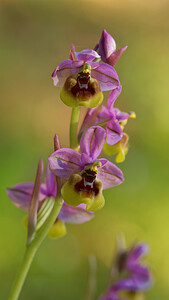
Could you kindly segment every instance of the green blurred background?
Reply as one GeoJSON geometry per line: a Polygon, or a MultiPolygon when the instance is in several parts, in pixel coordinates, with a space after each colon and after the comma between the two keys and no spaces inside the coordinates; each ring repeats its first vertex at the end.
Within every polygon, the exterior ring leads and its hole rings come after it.
{"type": "Polygon", "coordinates": [[[91,222],[79,226],[67,225],[68,233],[64,238],[54,241],[48,238],[44,241],[35,258],[20,297],[21,300],[70,299],[78,300],[83,299],[87,284],[88,270],[88,257],[91,253],[96,256],[98,263],[98,276],[97,297],[106,290],[108,271],[115,248],[116,235],[121,232],[125,234],[128,245],[134,241],[146,241],[152,250],[146,260],[152,269],[154,280],[154,286],[147,294],[146,300],[168,299],[169,289],[169,195],[169,107],[168,103],[169,37],[169,1],[156,1],[123,0],[119,1],[107,0],[65,1],[40,0],[12,1],[0,1],[0,37],[1,41],[0,54],[1,67],[0,74],[1,105],[0,112],[1,137],[0,156],[1,161],[0,184],[0,229],[0,299],[6,299],[16,271],[22,259],[26,240],[26,231],[22,224],[25,213],[14,206],[7,197],[5,189],[23,181],[32,181],[35,176],[37,162],[41,156],[46,163],[48,155],[53,152],[53,136],[56,131],[59,135],[63,146],[68,146],[68,135],[70,111],[59,99],[59,89],[53,86],[51,74],[58,63],[68,57],[71,42],[75,44],[77,51],[87,48],[93,48],[98,41],[104,28],[116,39],[118,49],[127,44],[128,48],[115,67],[119,75],[124,90],[116,103],[124,111],[134,110],[137,115],[137,120],[130,120],[126,129],[130,136],[130,149],[125,162],[120,166],[125,175],[125,181],[121,186],[105,191],[106,205],[91,222]]]}

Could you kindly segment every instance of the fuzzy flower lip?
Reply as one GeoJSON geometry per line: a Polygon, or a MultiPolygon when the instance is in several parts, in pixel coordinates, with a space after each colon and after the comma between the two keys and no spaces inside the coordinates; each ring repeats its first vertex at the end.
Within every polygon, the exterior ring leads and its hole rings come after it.
{"type": "MultiPolygon", "coordinates": [[[[34,186],[34,182],[24,182],[26,183],[22,183],[18,184],[11,188],[8,188],[7,191],[9,197],[15,205],[21,209],[26,210],[27,210],[28,212],[31,199],[34,186]]],[[[59,211],[58,219],[66,223],[75,224],[80,224],[88,221],[94,217],[93,213],[85,210],[85,206],[82,204],[76,207],[72,207],[68,205],[64,202],[63,205],[60,212],[59,211]]],[[[45,179],[45,183],[40,185],[40,192],[38,198],[38,206],[40,207],[43,202],[49,197],[56,197],[57,189],[56,181],[55,179],[55,175],[51,172],[49,168],[49,164],[48,163],[46,170],[45,179]]]]}
{"type": "Polygon", "coordinates": [[[91,77],[96,79],[98,81],[100,88],[101,91],[107,91],[115,89],[119,84],[119,79],[117,74],[114,68],[106,63],[102,62],[97,62],[93,60],[100,58],[98,57],[100,57],[97,52],[91,49],[85,49],[80,52],[76,52],[72,50],[71,49],[70,56],[71,58],[63,61],[57,66],[52,74],[52,78],[55,86],[62,86],[66,79],[70,76],[77,76],[80,69],[82,67],[86,64],[89,64],[91,68],[91,77]]]}
{"type": "Polygon", "coordinates": [[[98,53],[100,54],[102,60],[112,66],[114,66],[118,60],[127,48],[127,46],[125,46],[118,50],[116,50],[116,43],[112,36],[104,29],[101,36],[100,40],[97,46],[96,45],[96,49],[98,49],[98,53]]]}
{"type": "Polygon", "coordinates": [[[105,159],[98,159],[103,147],[105,141],[106,135],[105,130],[98,126],[93,126],[84,132],[81,138],[80,145],[81,154],[76,151],[72,149],[66,148],[62,148],[54,152],[49,158],[49,162],[51,171],[57,176],[65,178],[69,178],[71,174],[76,173],[82,172],[86,166],[90,165],[97,161],[98,165],[97,177],[102,181],[103,185],[103,189],[106,189],[122,183],[124,179],[122,171],[112,163],[105,159]]]}

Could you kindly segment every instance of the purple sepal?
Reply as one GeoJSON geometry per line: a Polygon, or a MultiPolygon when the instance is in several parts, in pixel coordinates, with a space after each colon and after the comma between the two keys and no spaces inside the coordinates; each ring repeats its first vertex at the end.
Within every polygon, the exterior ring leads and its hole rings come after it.
{"type": "Polygon", "coordinates": [[[57,192],[57,188],[56,179],[54,173],[50,171],[52,170],[49,169],[49,162],[46,167],[45,182],[47,188],[48,196],[49,196],[53,195],[51,196],[56,197],[57,192]]]}
{"type": "Polygon", "coordinates": [[[72,149],[66,148],[62,148],[52,153],[49,157],[49,165],[50,169],[56,176],[64,178],[69,178],[72,173],[76,172],[80,172],[82,169],[80,160],[81,154],[76,151],[72,149]]]}
{"type": "Polygon", "coordinates": [[[58,218],[66,223],[75,224],[81,224],[86,222],[90,220],[94,217],[94,213],[92,212],[86,211],[85,207],[87,206],[84,204],[80,204],[79,206],[75,207],[74,207],[67,205],[64,201],[64,203],[60,212],[58,216],[58,218]]]}
{"type": "Polygon", "coordinates": [[[128,278],[120,280],[115,285],[111,287],[111,291],[115,291],[118,292],[123,290],[128,291],[135,291],[135,292],[139,291],[143,291],[147,289],[151,285],[151,281],[149,276],[145,277],[144,278],[139,276],[131,276],[131,278],[128,278]]]}
{"type": "Polygon", "coordinates": [[[119,122],[126,120],[130,117],[129,113],[127,113],[119,111],[116,115],[116,117],[119,122]]]}
{"type": "Polygon", "coordinates": [[[91,76],[98,80],[100,87],[101,91],[107,91],[115,89],[118,85],[119,87],[119,79],[117,73],[113,67],[105,63],[103,63],[91,62],[90,64],[92,69],[91,72],[91,76]]]}
{"type": "MultiPolygon", "coordinates": [[[[34,185],[34,183],[30,182],[24,182],[26,183],[21,183],[16,185],[11,188],[7,188],[7,192],[9,197],[14,204],[16,206],[24,210],[28,210],[32,196],[34,185]]],[[[40,192],[38,196],[38,201],[41,202],[46,198],[47,190],[45,185],[41,185],[40,192]]]]}
{"type": "Polygon", "coordinates": [[[107,122],[106,132],[107,134],[107,141],[106,139],[107,144],[112,145],[116,144],[118,142],[122,139],[123,135],[123,130],[122,130],[120,125],[118,121],[116,119],[114,122],[113,118],[111,121],[107,122]]]}
{"type": "Polygon", "coordinates": [[[79,67],[81,67],[83,63],[82,61],[74,61],[70,59],[67,59],[63,61],[57,66],[52,74],[52,78],[55,86],[62,86],[65,80],[65,78],[70,77],[68,76],[73,75],[77,73],[78,73],[79,67]]]}
{"type": "Polygon", "coordinates": [[[103,185],[103,189],[107,189],[120,184],[124,181],[123,173],[122,172],[119,168],[109,161],[105,159],[99,159],[99,160],[102,164],[102,166],[98,168],[98,172],[97,174],[98,178],[102,181],[103,185]]]}
{"type": "Polygon", "coordinates": [[[138,245],[134,248],[133,249],[129,255],[129,261],[132,266],[133,262],[134,264],[137,259],[147,255],[149,252],[149,246],[147,244],[143,243],[142,243],[138,245]]]}
{"type": "Polygon", "coordinates": [[[109,65],[114,66],[117,62],[121,56],[127,48],[127,46],[125,46],[120,49],[111,54],[109,58],[107,58],[106,63],[111,64],[109,65]]]}

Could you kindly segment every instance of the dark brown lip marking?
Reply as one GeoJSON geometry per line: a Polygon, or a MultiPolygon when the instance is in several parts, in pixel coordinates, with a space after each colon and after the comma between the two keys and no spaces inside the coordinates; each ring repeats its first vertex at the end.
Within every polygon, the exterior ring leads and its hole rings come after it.
{"type": "Polygon", "coordinates": [[[89,169],[90,170],[85,170],[83,174],[82,175],[82,180],[75,185],[75,190],[78,192],[83,192],[87,194],[88,195],[92,195],[97,196],[99,192],[99,190],[97,186],[95,181],[96,177],[96,172],[93,171],[89,169]]]}

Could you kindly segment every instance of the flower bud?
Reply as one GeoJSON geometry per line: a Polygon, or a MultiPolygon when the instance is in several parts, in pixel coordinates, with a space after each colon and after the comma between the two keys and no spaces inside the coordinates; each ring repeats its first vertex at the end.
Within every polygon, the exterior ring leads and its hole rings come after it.
{"type": "Polygon", "coordinates": [[[107,57],[108,59],[112,53],[116,51],[116,45],[115,41],[111,35],[106,32],[108,31],[104,30],[103,30],[99,43],[99,54],[100,54],[103,61],[106,61],[107,57]]]}
{"type": "Polygon", "coordinates": [[[114,66],[123,53],[127,48],[127,46],[125,46],[120,49],[116,50],[116,45],[115,41],[111,35],[105,30],[103,30],[98,46],[98,52],[101,57],[102,60],[108,64],[109,64],[112,66],[114,66]]]}

